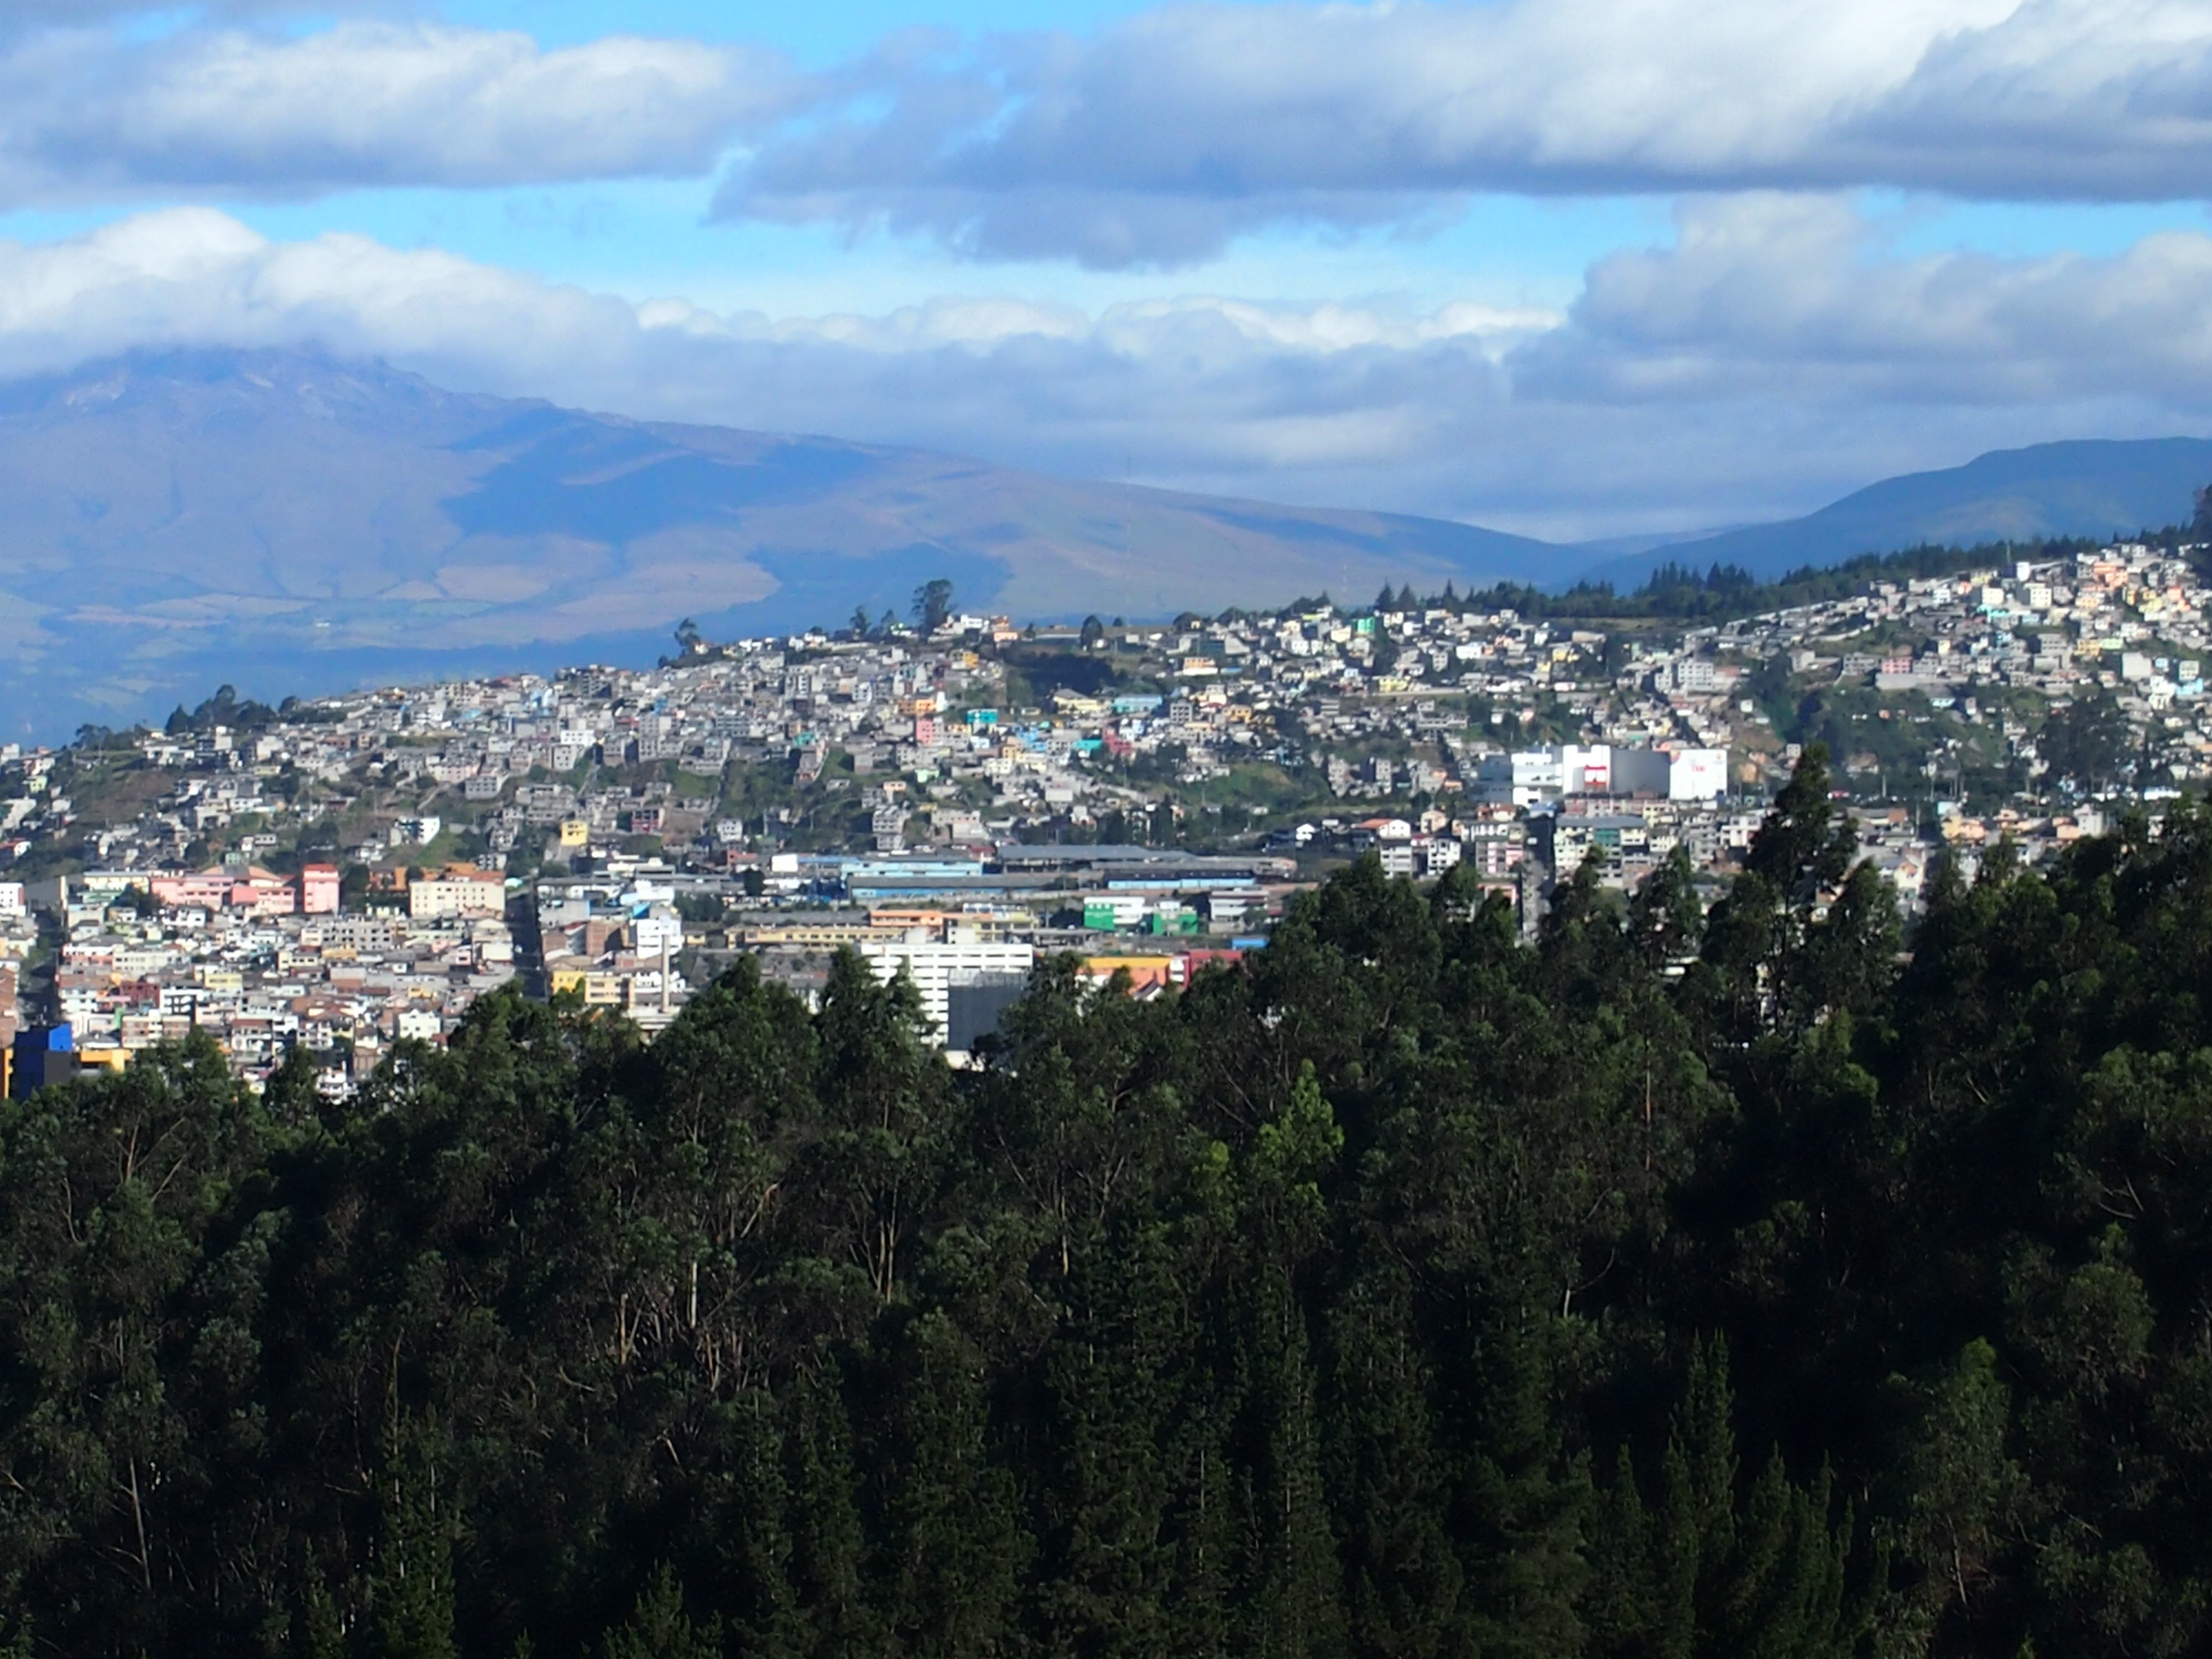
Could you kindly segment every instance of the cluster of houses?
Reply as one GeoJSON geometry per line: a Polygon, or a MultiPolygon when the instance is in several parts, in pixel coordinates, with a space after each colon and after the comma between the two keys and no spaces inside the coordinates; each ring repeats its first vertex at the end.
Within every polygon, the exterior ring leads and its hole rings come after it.
{"type": "Polygon", "coordinates": [[[1764,663],[1784,665],[1796,684],[1859,687],[1898,698],[1897,712],[1929,710],[1988,728],[1997,746],[2033,780],[2047,770],[2039,718],[2087,698],[2107,699],[2121,714],[2143,769],[2184,785],[2212,777],[2212,704],[2205,697],[2204,665],[2212,660],[2212,588],[2184,552],[2126,542],[2059,560],[2024,562],[1949,576],[1876,582],[1849,597],[1742,619],[1684,635],[1684,648],[1705,653],[1732,683],[1764,663]]]}
{"type": "Polygon", "coordinates": [[[352,909],[342,908],[339,872],[332,864],[310,864],[287,878],[257,868],[179,872],[101,869],[0,887],[46,921],[56,944],[46,1018],[17,1021],[23,1030],[65,1029],[79,1062],[122,1066],[132,1052],[200,1030],[219,1042],[241,1075],[263,1079],[295,1046],[326,1058],[325,1086],[340,1091],[399,1040],[441,1041],[480,994],[512,978],[516,966],[503,877],[466,867],[433,872],[408,882],[405,872],[352,909]]]}
{"type": "Polygon", "coordinates": [[[813,994],[839,945],[916,982],[939,1038],[957,1051],[981,1032],[1041,952],[1065,951],[1155,990],[1252,945],[1329,859],[1372,852],[1391,873],[1425,878],[1463,865],[1538,916],[1550,887],[1597,854],[1611,883],[1630,884],[1679,847],[1717,880],[1741,851],[1796,750],[1772,725],[1778,698],[1847,692],[1929,736],[1921,775],[1868,779],[1871,756],[1838,754],[1868,850],[1911,902],[1942,848],[1966,855],[2004,836],[2033,857],[2102,827],[2106,803],[2032,792],[1968,812],[1946,787],[1941,753],[1966,734],[2031,782],[2047,772],[2045,719],[2087,697],[2116,709],[2139,769],[2134,795],[2184,787],[2212,774],[2212,714],[2203,695],[2212,593],[2180,554],[2128,542],[2068,557],[1872,584],[1845,597],[1705,627],[1613,631],[1449,601],[1346,613],[1326,603],[1162,626],[1016,629],[1004,618],[955,616],[933,632],[684,644],[666,663],[366,690],[109,738],[96,750],[0,750],[0,859],[24,879],[0,885],[0,1039],[67,1024],[74,1053],[95,1064],[198,1026],[257,1076],[298,1045],[334,1056],[332,1087],[401,1039],[438,1040],[483,990],[524,970],[536,991],[622,1010],[652,1030],[732,951],[750,951],[803,994],[813,994]],[[36,1010],[16,1006],[40,939],[53,947],[36,1010]]]}
{"type": "Polygon", "coordinates": [[[1040,955],[1074,954],[1102,984],[1123,971],[1140,995],[1182,984],[1199,964],[1232,958],[1256,945],[1301,882],[1294,860],[1271,854],[1215,857],[1120,845],[1024,846],[1011,843],[961,858],[915,854],[777,854],[765,879],[748,884],[724,871],[672,869],[661,860],[609,859],[600,869],[536,882],[534,915],[547,993],[624,1012],[649,1032],[665,1024],[697,982],[742,952],[757,958],[763,973],[811,1004],[821,995],[835,951],[850,948],[883,979],[902,974],[914,983],[933,1039],[955,1054],[967,1053],[1023,988],[1040,955]]]}

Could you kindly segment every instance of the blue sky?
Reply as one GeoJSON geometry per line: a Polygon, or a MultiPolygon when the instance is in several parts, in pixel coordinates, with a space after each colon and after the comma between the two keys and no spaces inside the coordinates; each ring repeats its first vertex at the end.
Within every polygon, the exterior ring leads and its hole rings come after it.
{"type": "Polygon", "coordinates": [[[920,27],[939,27],[967,35],[1050,28],[1082,31],[1141,12],[1143,5],[1121,0],[959,0],[921,9],[897,0],[855,0],[793,6],[713,4],[699,0],[632,0],[617,6],[600,0],[478,0],[443,9],[443,16],[487,28],[524,30],[548,45],[578,45],[614,32],[689,37],[731,44],[771,43],[807,66],[823,70],[868,52],[890,33],[920,27]]]}
{"type": "Polygon", "coordinates": [[[1146,5],[1121,0],[856,0],[771,9],[669,0],[377,0],[301,8],[262,0],[182,9],[22,0],[0,24],[0,372],[52,368],[140,344],[293,342],[381,356],[451,384],[657,416],[806,429],[972,453],[1018,465],[1284,499],[1429,512],[1562,538],[1728,522],[1806,507],[1882,474],[2043,438],[2203,431],[2212,416],[2212,3],[2074,0],[1403,0],[1403,3],[1146,5]]]}

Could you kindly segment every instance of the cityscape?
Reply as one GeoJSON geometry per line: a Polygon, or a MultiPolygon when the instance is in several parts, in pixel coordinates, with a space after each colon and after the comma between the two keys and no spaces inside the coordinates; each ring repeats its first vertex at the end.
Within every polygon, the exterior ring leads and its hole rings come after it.
{"type": "Polygon", "coordinates": [[[1597,625],[1389,593],[1354,612],[1326,602],[1155,627],[1034,625],[951,611],[950,589],[918,595],[915,622],[714,644],[687,626],[660,665],[386,688],[267,708],[224,695],[155,730],[89,735],[75,749],[7,753],[0,917],[14,964],[4,1030],[31,1053],[64,1026],[77,1064],[111,1066],[195,1029],[216,1036],[240,1074],[259,1083],[297,1048],[341,1096],[405,1042],[442,1042],[480,994],[519,975],[530,993],[620,1011],[651,1034],[738,953],[811,1000],[840,947],[916,984],[938,1044],[963,1056],[1046,956],[1073,954],[1091,980],[1155,995],[1262,944],[1291,899],[1346,861],[1372,855],[1387,875],[1429,881],[1455,867],[1508,896],[1532,938],[1554,889],[1595,856],[1606,887],[1632,890],[1679,851],[1712,891],[1727,880],[1800,752],[1775,717],[1833,701],[1834,759],[1863,853],[1911,913],[1941,858],[1966,872],[1999,840],[2029,863],[2212,775],[2212,714],[2203,698],[2212,589],[2186,547],[2129,543],[1870,582],[1847,596],[1697,627],[1597,625]]]}
{"type": "Polygon", "coordinates": [[[0,36],[0,1659],[2212,1659],[2212,0],[12,0],[0,36]]]}

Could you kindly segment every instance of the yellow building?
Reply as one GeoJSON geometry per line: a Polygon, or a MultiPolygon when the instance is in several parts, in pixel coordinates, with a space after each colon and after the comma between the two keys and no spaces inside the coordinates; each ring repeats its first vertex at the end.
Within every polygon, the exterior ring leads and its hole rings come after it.
{"type": "Polygon", "coordinates": [[[805,947],[829,950],[885,936],[887,930],[867,921],[850,920],[810,921],[797,917],[790,921],[760,924],[742,929],[741,943],[754,949],[773,946],[805,947]]]}
{"type": "Polygon", "coordinates": [[[1000,941],[1035,926],[1035,917],[1027,911],[996,908],[949,910],[931,907],[877,907],[868,915],[872,933],[908,934],[920,929],[933,939],[951,941],[964,938],[1000,941]]]}
{"type": "Polygon", "coordinates": [[[580,996],[586,1007],[623,1006],[625,1000],[622,975],[609,972],[578,969],[554,970],[550,975],[550,990],[556,997],[571,992],[580,996]]]}

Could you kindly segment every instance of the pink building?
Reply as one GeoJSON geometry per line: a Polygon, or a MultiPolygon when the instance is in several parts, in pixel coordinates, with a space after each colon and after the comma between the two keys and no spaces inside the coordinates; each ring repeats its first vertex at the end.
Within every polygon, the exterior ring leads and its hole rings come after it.
{"type": "Polygon", "coordinates": [[[262,915],[292,914],[297,909],[298,892],[293,882],[255,866],[241,876],[232,878],[228,900],[232,908],[262,915]]]}
{"type": "Polygon", "coordinates": [[[340,878],[337,867],[331,864],[307,864],[303,866],[298,878],[300,896],[299,912],[307,915],[337,914],[340,908],[340,878]]]}
{"type": "Polygon", "coordinates": [[[194,873],[152,875],[148,884],[156,902],[164,908],[201,908],[214,909],[224,908],[229,902],[233,879],[229,872],[216,868],[194,873]]]}
{"type": "MultiPolygon", "coordinates": [[[[301,893],[293,880],[255,866],[245,871],[216,868],[191,873],[156,873],[150,876],[148,885],[157,903],[167,908],[239,909],[263,915],[292,914],[300,907],[301,893]]],[[[333,898],[331,908],[335,909],[336,878],[334,871],[331,878],[333,898]]]]}

